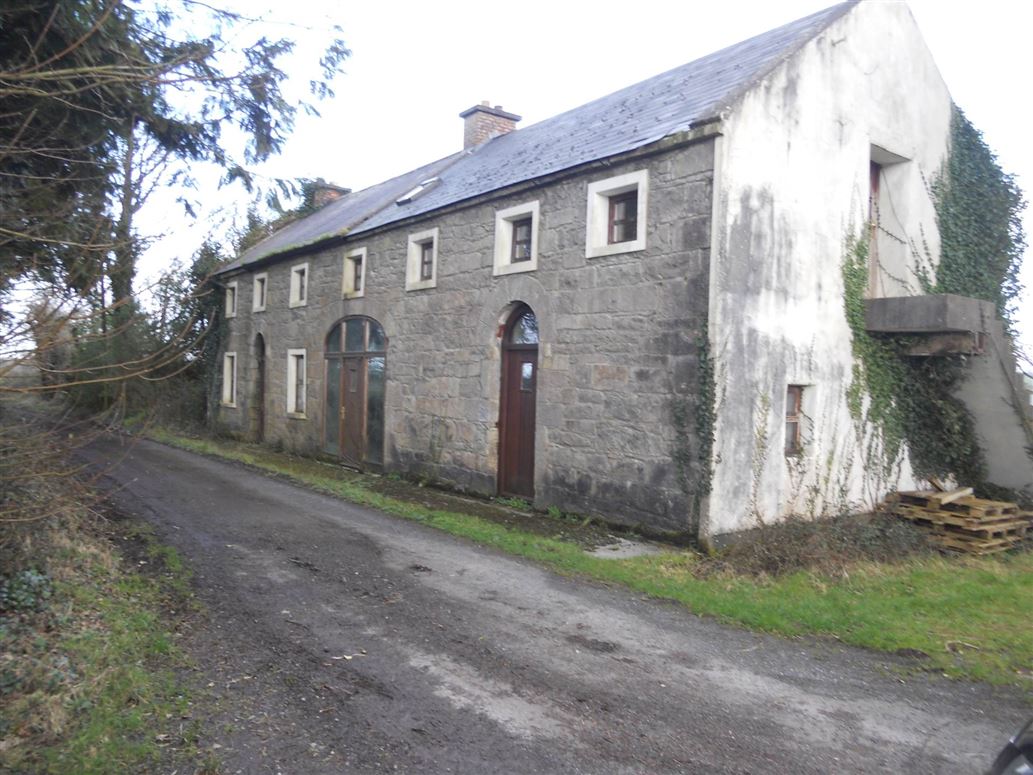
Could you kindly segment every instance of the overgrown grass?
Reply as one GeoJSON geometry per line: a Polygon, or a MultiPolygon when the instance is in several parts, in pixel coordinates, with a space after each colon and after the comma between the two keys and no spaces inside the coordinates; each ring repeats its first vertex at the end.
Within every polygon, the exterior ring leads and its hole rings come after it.
{"type": "Polygon", "coordinates": [[[187,438],[161,431],[151,434],[158,440],[191,451],[236,460],[354,502],[407,518],[546,565],[554,570],[622,585],[653,597],[677,601],[694,612],[763,631],[789,636],[815,635],[831,637],[848,644],[921,657],[916,664],[955,677],[1033,688],[1033,553],[1027,551],[993,559],[917,554],[896,561],[843,563],[835,572],[802,570],[774,576],[738,574],[729,566],[713,568],[712,560],[689,551],[671,551],[656,555],[623,559],[605,559],[588,554],[577,544],[519,530],[459,511],[432,509],[370,491],[368,478],[320,464],[279,455],[267,449],[234,442],[187,438]]]}
{"type": "Polygon", "coordinates": [[[152,572],[144,576],[127,565],[113,542],[126,532],[100,515],[95,495],[62,466],[61,452],[46,435],[7,425],[0,428],[0,477],[5,485],[0,520],[0,581],[19,594],[0,595],[0,772],[81,773],[145,772],[189,762],[189,772],[204,766],[195,747],[197,732],[184,717],[190,700],[176,678],[175,669],[186,662],[162,613],[171,603],[178,607],[185,602],[188,578],[179,556],[144,535],[131,536],[152,572]]]}
{"type": "Polygon", "coordinates": [[[123,570],[102,544],[91,545],[88,538],[85,545],[65,547],[64,555],[49,561],[50,569],[59,575],[49,607],[30,615],[4,616],[0,625],[0,643],[2,647],[4,711],[0,717],[0,770],[16,772],[97,773],[141,771],[166,758],[165,744],[179,748],[178,755],[192,755],[197,731],[181,721],[189,702],[172,669],[184,660],[159,612],[166,601],[166,592],[156,580],[123,570]]]}

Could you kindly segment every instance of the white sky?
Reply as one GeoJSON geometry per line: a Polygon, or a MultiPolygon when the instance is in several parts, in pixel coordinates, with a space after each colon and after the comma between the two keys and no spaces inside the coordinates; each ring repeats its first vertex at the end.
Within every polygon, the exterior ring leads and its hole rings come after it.
{"type": "MultiPolygon", "coordinates": [[[[254,0],[246,5],[247,14],[325,30],[330,22],[339,24],[352,55],[335,89],[337,98],[321,106],[321,118],[301,118],[286,152],[264,168],[270,176],[322,178],[357,190],[456,151],[462,145],[461,111],[485,99],[523,117],[523,127],[833,4],[830,0],[747,0],[660,2],[656,0],[571,2],[524,0],[517,5],[449,0],[427,2],[330,0],[282,2],[254,0]]],[[[982,132],[1005,170],[1014,174],[1026,192],[1033,191],[1033,109],[1027,95],[1031,61],[1029,34],[1033,24],[1033,4],[1023,0],[913,0],[909,4],[955,101],[982,132]]],[[[175,255],[187,260],[210,226],[206,220],[194,225],[176,216],[170,224],[168,206],[163,203],[160,220],[167,236],[148,255],[141,274],[153,275],[175,255]]],[[[1028,290],[1020,313],[1026,346],[1033,351],[1033,297],[1028,290]]],[[[244,192],[234,189],[211,194],[213,203],[242,211],[247,204],[244,192]]],[[[1024,267],[1024,285],[1033,287],[1033,260],[1024,267]]],[[[272,27],[272,33],[305,35],[295,27],[272,27]]],[[[1026,234],[1033,240],[1033,212],[1025,213],[1026,234]]]]}

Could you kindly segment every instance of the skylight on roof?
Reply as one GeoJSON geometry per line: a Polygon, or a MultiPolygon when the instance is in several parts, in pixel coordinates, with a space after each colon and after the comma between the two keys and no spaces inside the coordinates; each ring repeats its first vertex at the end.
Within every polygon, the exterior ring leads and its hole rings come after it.
{"type": "Polygon", "coordinates": [[[397,206],[407,204],[436,186],[440,183],[440,178],[436,176],[423,181],[400,197],[396,201],[397,206]]]}

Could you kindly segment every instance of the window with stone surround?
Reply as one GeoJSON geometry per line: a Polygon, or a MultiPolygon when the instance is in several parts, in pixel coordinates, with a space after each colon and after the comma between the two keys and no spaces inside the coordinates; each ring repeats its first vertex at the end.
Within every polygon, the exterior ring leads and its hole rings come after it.
{"type": "Polygon", "coordinates": [[[648,170],[644,169],[589,183],[586,222],[586,258],[592,258],[644,250],[646,246],[648,187],[648,170]]]}
{"type": "Polygon", "coordinates": [[[343,265],[343,298],[358,298],[364,296],[365,282],[365,274],[367,263],[367,251],[365,247],[353,249],[345,253],[343,265]]]}
{"type": "Polygon", "coordinates": [[[266,272],[255,275],[253,283],[253,312],[260,312],[265,310],[266,306],[268,283],[268,276],[266,272]]]}
{"type": "Polygon", "coordinates": [[[222,391],[221,402],[223,406],[236,407],[237,386],[236,357],[236,352],[228,352],[224,354],[222,378],[222,391]]]}
{"type": "Polygon", "coordinates": [[[293,308],[307,305],[307,289],[309,269],[308,263],[305,263],[291,267],[289,306],[293,308]]]}
{"type": "Polygon", "coordinates": [[[306,374],[306,349],[289,349],[287,355],[288,359],[287,378],[287,416],[302,418],[305,416],[307,383],[306,374]]]}
{"type": "Polygon", "coordinates": [[[533,201],[496,211],[495,218],[495,237],[493,275],[497,276],[520,272],[534,271],[537,267],[538,259],[539,200],[533,201]]]}
{"type": "Polygon", "coordinates": [[[408,240],[406,279],[406,290],[411,291],[432,288],[436,287],[439,244],[439,228],[434,228],[409,235],[408,240]]]}
{"type": "Polygon", "coordinates": [[[238,283],[234,281],[226,284],[225,291],[225,318],[232,318],[236,316],[237,312],[237,299],[238,283]]]}

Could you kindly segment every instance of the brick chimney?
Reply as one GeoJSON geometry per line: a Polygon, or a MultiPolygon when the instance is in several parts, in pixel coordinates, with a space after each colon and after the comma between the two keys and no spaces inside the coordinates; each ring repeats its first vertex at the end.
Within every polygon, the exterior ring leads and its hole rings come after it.
{"type": "Polygon", "coordinates": [[[459,114],[464,120],[464,150],[474,147],[493,137],[513,131],[516,127],[516,123],[521,120],[521,116],[504,111],[500,105],[491,107],[488,101],[483,101],[478,105],[474,106],[459,114]]]}
{"type": "Polygon", "coordinates": [[[351,193],[351,189],[338,186],[327,182],[320,178],[313,183],[312,204],[314,209],[319,209],[333,201],[335,201],[348,194],[351,193]]]}

